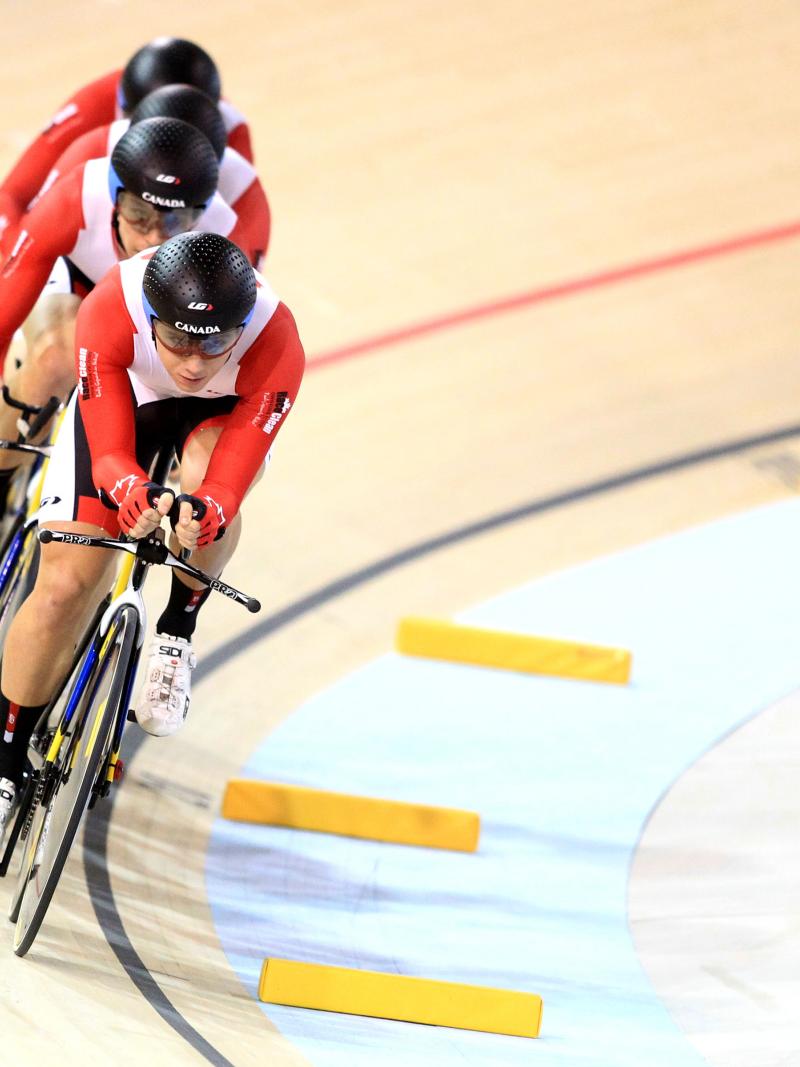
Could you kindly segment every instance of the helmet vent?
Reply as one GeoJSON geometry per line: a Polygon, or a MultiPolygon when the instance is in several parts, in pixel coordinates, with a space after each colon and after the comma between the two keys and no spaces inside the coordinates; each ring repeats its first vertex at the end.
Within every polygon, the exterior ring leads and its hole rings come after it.
{"type": "Polygon", "coordinates": [[[192,232],[179,235],[162,244],[149,261],[143,278],[143,290],[148,301],[159,318],[173,325],[178,322],[201,326],[216,326],[221,331],[241,325],[248,320],[256,301],[257,289],[254,271],[243,252],[232,242],[218,234],[192,232]]]}

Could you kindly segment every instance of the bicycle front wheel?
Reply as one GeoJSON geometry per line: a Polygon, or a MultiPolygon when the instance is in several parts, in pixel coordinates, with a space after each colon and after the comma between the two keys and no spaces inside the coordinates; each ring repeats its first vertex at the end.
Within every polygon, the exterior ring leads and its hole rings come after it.
{"type": "Polygon", "coordinates": [[[0,653],[2,650],[8,630],[18,609],[32,590],[36,575],[37,567],[38,544],[35,525],[25,529],[23,525],[23,517],[19,516],[16,523],[16,528],[9,540],[7,549],[0,561],[0,653]]]}
{"type": "Polygon", "coordinates": [[[89,698],[83,713],[76,712],[75,718],[80,718],[62,744],[58,758],[50,773],[56,775],[54,785],[45,791],[30,828],[23,860],[22,889],[15,929],[14,950],[19,957],[25,955],[35,940],[59,880],[95,783],[103,769],[119,717],[125,717],[136,648],[138,615],[132,607],[125,607],[112,623],[112,636],[105,644],[89,687],[89,698]]]}

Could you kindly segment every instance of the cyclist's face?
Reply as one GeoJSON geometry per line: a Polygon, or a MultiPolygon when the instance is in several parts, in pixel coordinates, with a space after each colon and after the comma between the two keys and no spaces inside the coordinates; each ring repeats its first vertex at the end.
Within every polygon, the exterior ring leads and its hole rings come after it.
{"type": "Polygon", "coordinates": [[[122,190],[118,195],[116,216],[120,243],[128,257],[132,256],[146,249],[160,244],[171,236],[191,230],[202,214],[202,209],[181,209],[169,211],[159,211],[145,201],[126,190],[122,190]]]}
{"type": "Polygon", "coordinates": [[[170,378],[183,390],[190,393],[202,390],[227,361],[230,357],[230,351],[215,357],[206,356],[197,349],[190,348],[185,352],[179,353],[172,351],[163,345],[156,332],[155,339],[157,352],[170,378]]]}

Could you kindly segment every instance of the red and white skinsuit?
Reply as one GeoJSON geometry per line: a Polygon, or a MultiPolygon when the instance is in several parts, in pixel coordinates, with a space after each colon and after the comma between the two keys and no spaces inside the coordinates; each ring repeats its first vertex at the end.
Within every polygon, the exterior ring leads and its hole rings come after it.
{"type": "MultiPolygon", "coordinates": [[[[77,91],[55,114],[49,124],[27,148],[0,186],[0,253],[7,252],[13,240],[17,224],[60,156],[77,137],[98,126],[110,123],[122,116],[117,99],[122,70],[116,70],[95,80],[77,91]]],[[[228,134],[228,144],[252,163],[253,158],[250,131],[244,116],[227,101],[221,100],[219,106],[228,134]]]]}
{"type": "MultiPolygon", "coordinates": [[[[261,269],[269,242],[271,219],[268,201],[253,164],[229,145],[225,150],[219,164],[218,194],[236,213],[239,219],[241,247],[254,250],[251,262],[257,269],[261,269]]],[[[61,155],[46,178],[39,193],[40,196],[62,175],[66,174],[73,168],[94,158],[110,156],[119,139],[130,127],[129,119],[119,119],[112,123],[102,125],[80,136],[61,155]]]]}
{"type": "Polygon", "coordinates": [[[60,430],[43,491],[40,522],[77,521],[96,523],[115,536],[119,529],[116,515],[98,496],[99,489],[120,504],[125,488],[149,478],[136,456],[142,453],[142,426],[162,419],[153,437],[174,433],[178,446],[201,426],[223,425],[202,484],[192,495],[204,499],[220,524],[230,524],[296,398],[306,361],[293,316],[258,273],[256,309],[226,362],[200,391],[187,393],[169,376],[157,352],[142,295],[142,280],[152,249],[115,267],[83,303],[77,319],[76,361],[79,385],[60,430]],[[92,471],[86,465],[84,441],[88,443],[92,471]]]}
{"type": "MultiPolygon", "coordinates": [[[[0,267],[0,360],[4,356],[15,330],[21,326],[42,292],[74,292],[83,297],[125,254],[119,245],[113,225],[114,207],[108,185],[109,159],[94,159],[65,175],[41,197],[25,217],[10,253],[0,267]]],[[[221,234],[240,246],[249,259],[256,251],[243,245],[246,237],[234,211],[216,193],[193,229],[221,234]]]]}

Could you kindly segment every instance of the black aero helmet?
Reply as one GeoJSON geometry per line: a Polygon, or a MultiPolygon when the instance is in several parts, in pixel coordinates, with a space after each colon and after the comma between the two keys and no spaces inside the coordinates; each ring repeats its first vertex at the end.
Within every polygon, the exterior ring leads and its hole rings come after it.
{"type": "Polygon", "coordinates": [[[218,182],[218,162],[213,148],[207,137],[197,128],[182,120],[169,118],[144,119],[129,128],[116,144],[112,153],[109,171],[109,190],[114,204],[122,188],[163,210],[201,208],[213,197],[218,182]]]}
{"type": "Polygon", "coordinates": [[[152,324],[153,317],[186,334],[208,336],[235,330],[248,322],[255,306],[257,291],[255,273],[246,256],[237,245],[221,235],[203,232],[190,232],[178,235],[161,244],[148,263],[143,278],[143,301],[146,313],[152,324]]]}
{"type": "Polygon", "coordinates": [[[219,161],[226,149],[227,135],[224,121],[217,105],[201,90],[189,85],[176,84],[164,86],[155,90],[144,97],[131,114],[130,123],[133,125],[147,118],[160,117],[176,118],[189,123],[203,132],[210,142],[219,161]]]}
{"type": "Polygon", "coordinates": [[[171,37],[159,37],[142,47],[130,58],[123,71],[118,88],[118,101],[123,111],[129,114],[148,93],[164,85],[176,83],[190,84],[202,90],[215,102],[219,101],[221,89],[219,72],[212,58],[195,43],[184,39],[171,37]]]}

